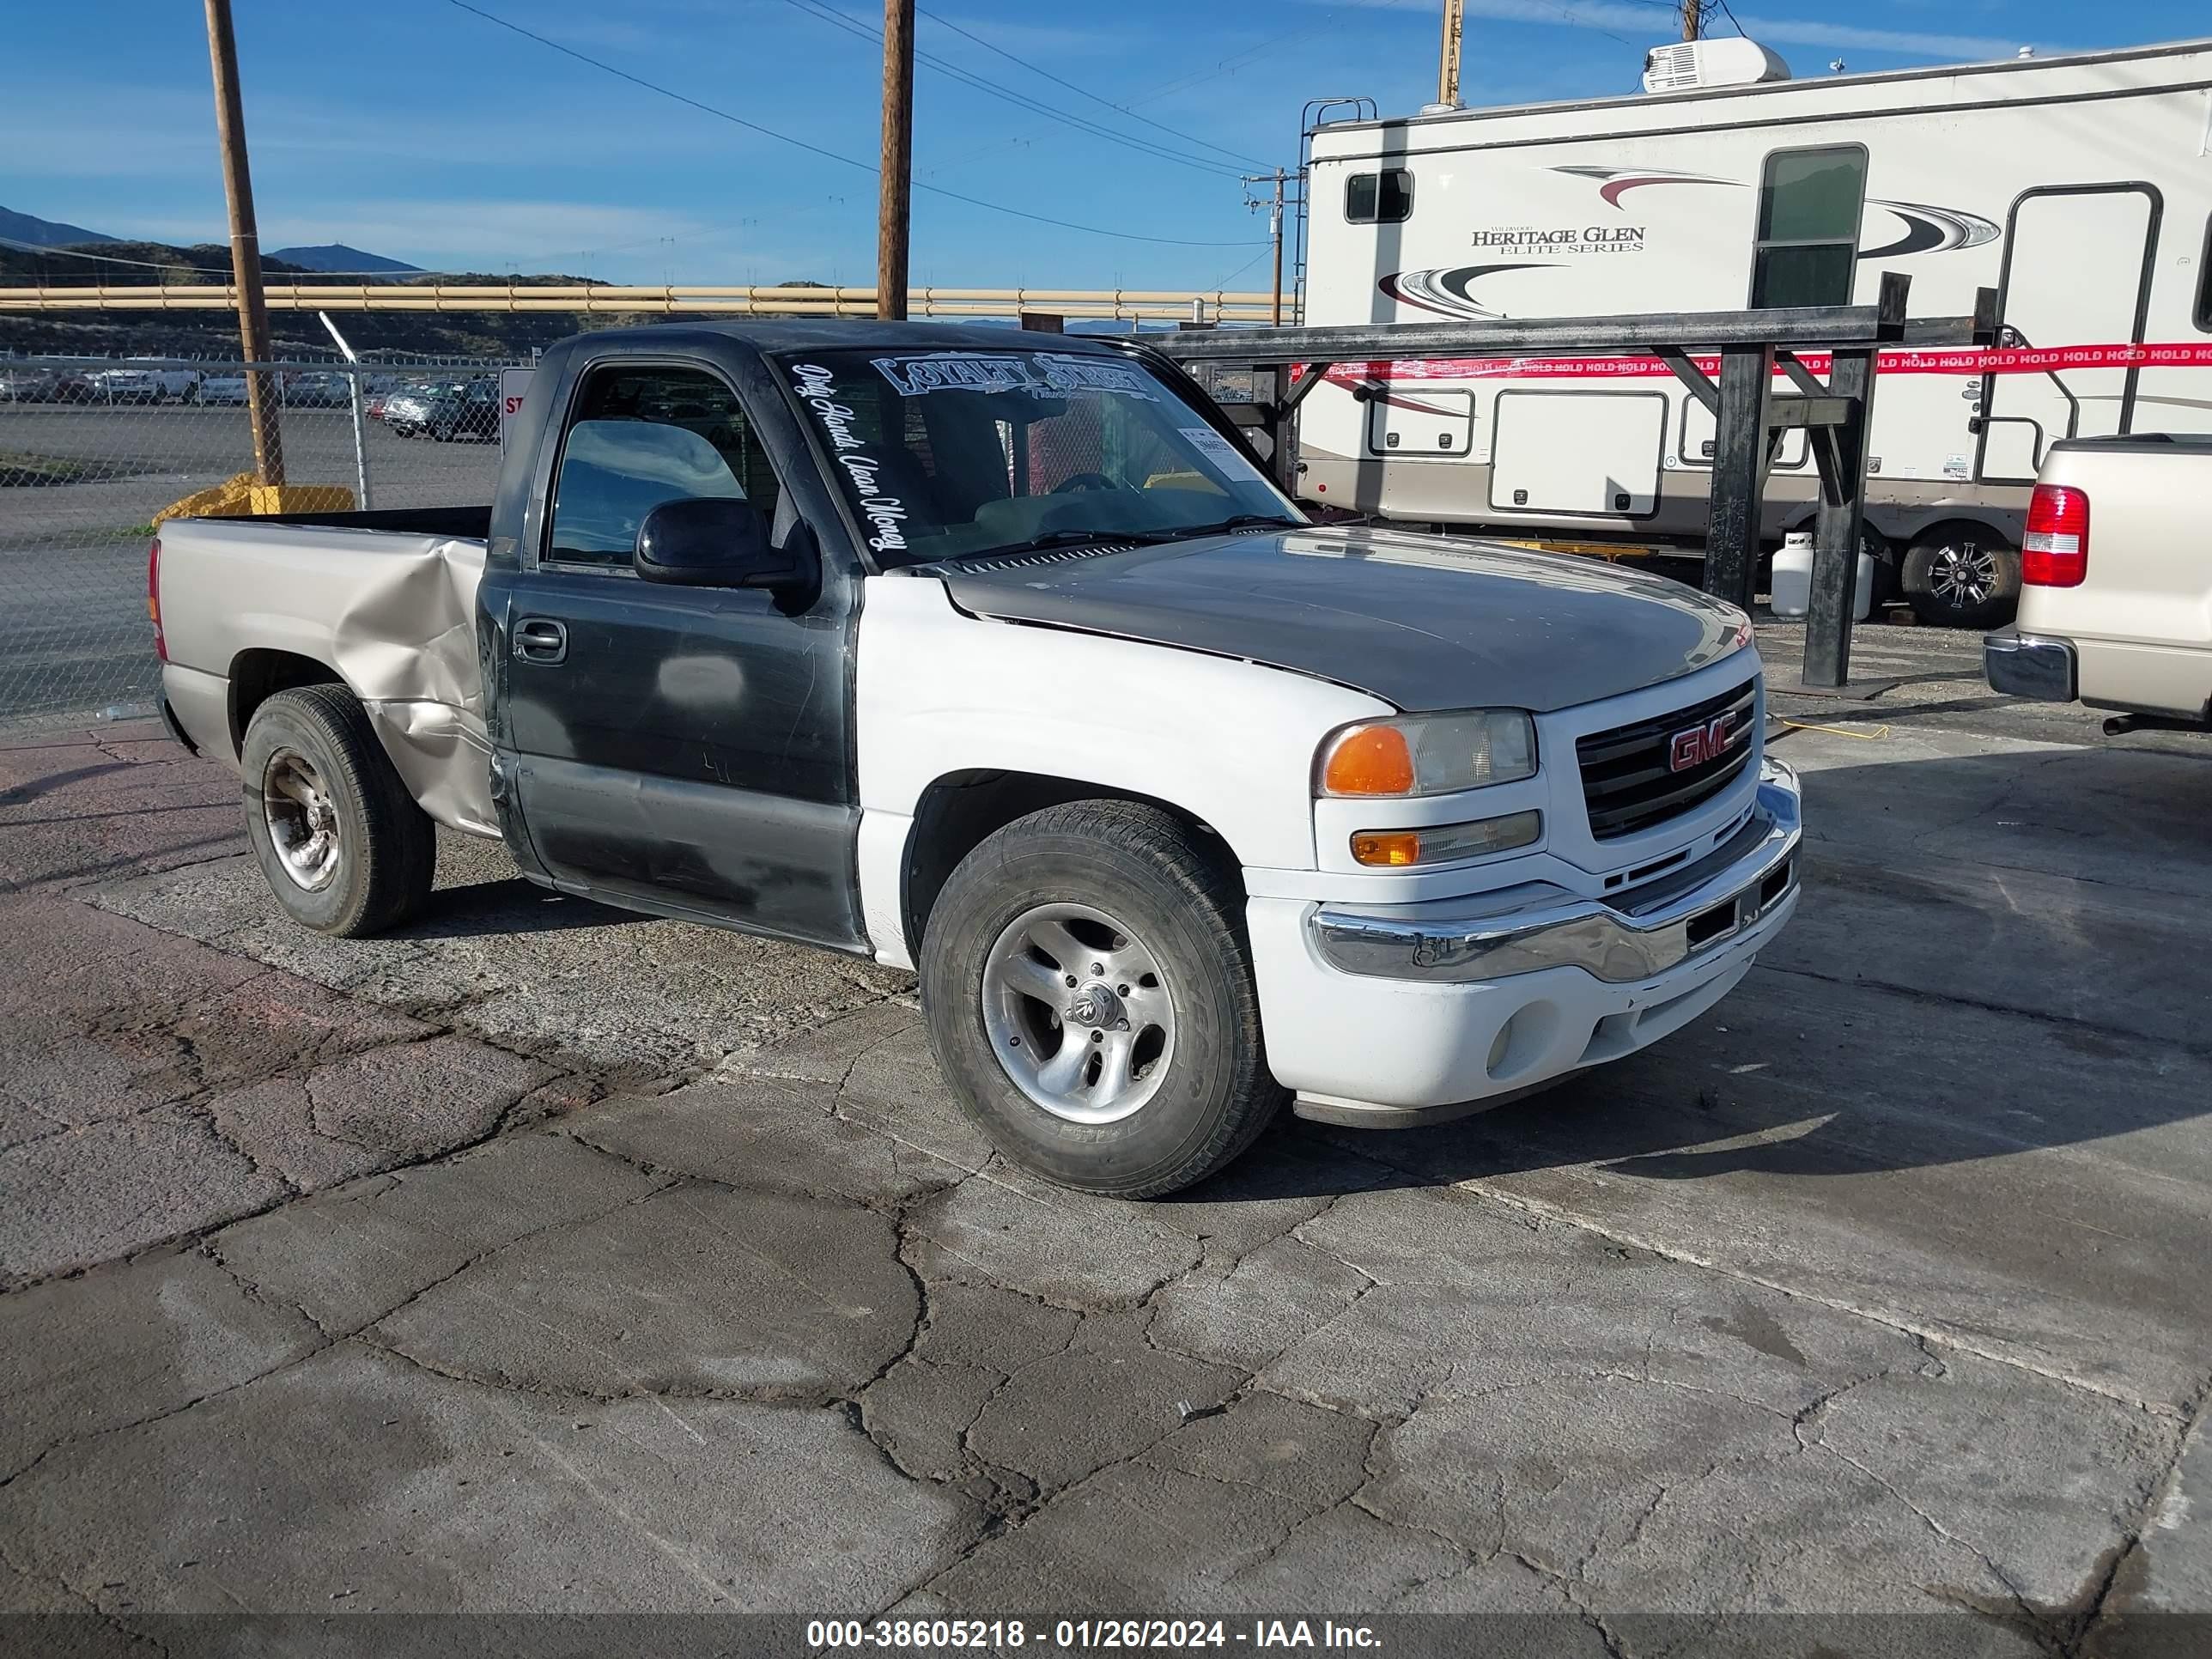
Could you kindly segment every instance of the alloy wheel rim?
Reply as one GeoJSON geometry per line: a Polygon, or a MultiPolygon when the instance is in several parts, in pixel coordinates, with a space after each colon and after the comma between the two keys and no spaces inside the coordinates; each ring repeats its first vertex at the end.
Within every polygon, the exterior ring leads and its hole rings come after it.
{"type": "Polygon", "coordinates": [[[1127,924],[1094,907],[1069,902],[1034,906],[1007,924],[987,953],[981,977],[981,1020],[995,1058],[1008,1077],[1033,1104],[1063,1121],[1093,1125],[1118,1121],[1139,1110],[1158,1091],[1174,1055],[1176,1021],[1173,995],[1156,955],[1127,924]]]}
{"type": "Polygon", "coordinates": [[[336,801],[325,787],[314,763],[294,750],[280,750],[270,756],[263,773],[261,793],[264,823],[279,862],[292,883],[304,891],[317,891],[329,885],[339,872],[343,855],[343,838],[336,801]]]}
{"type": "Polygon", "coordinates": [[[1954,605],[1978,605],[1986,602],[1995,592],[1997,576],[1995,557],[1976,543],[1948,543],[1936,549],[1931,564],[1931,589],[1939,598],[1954,605]]]}

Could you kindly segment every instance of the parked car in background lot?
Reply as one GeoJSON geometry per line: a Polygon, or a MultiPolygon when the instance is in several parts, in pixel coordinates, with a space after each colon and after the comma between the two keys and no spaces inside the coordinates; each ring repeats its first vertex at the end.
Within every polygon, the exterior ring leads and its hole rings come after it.
{"type": "Polygon", "coordinates": [[[37,368],[0,368],[0,403],[23,403],[57,401],[61,374],[56,370],[37,368]]]}
{"type": "Polygon", "coordinates": [[[225,374],[204,376],[200,384],[199,400],[204,405],[243,405],[248,401],[247,380],[244,374],[225,374]]]}
{"type": "Polygon", "coordinates": [[[430,400],[423,413],[422,429],[435,441],[447,442],[466,437],[490,438],[498,436],[500,416],[496,386],[475,381],[459,390],[443,392],[430,400]]]}
{"type": "Polygon", "coordinates": [[[133,362],[115,368],[93,370],[84,376],[94,398],[100,401],[153,403],[195,401],[198,396],[201,376],[197,370],[133,362]]]}
{"type": "Polygon", "coordinates": [[[402,436],[416,436],[427,430],[429,410],[439,398],[460,389],[460,382],[418,383],[392,392],[384,404],[383,420],[387,428],[402,436]]]}
{"type": "Polygon", "coordinates": [[[2212,556],[2208,556],[2203,506],[2212,495],[2212,435],[2138,434],[2058,441],[2048,451],[2027,511],[2020,608],[2014,625],[1986,637],[1984,672],[1992,689],[2012,695],[2114,710],[2122,717],[2106,729],[2130,725],[2212,726],[2212,556]]]}
{"type": "Polygon", "coordinates": [[[531,878],[565,893],[817,945],[918,971],[934,1051],[967,1109],[1009,1159],[1066,1185],[1131,1198],[1177,1190],[1240,1156],[1283,1105],[1334,1123],[1392,1127],[1449,1117],[1623,1057],[1699,1018],[1739,983],[1796,906],[1799,788],[1764,752],[1763,673],[1742,612],[1665,579],[1488,543],[1308,521],[1192,380],[1139,343],[933,325],[798,321],[614,330],[555,346],[505,454],[495,507],[167,524],[149,559],[166,714],[179,740],[242,774],[246,833],[278,906],[304,927],[351,938],[398,926],[429,902],[439,824],[502,841],[531,878]]]}
{"type": "Polygon", "coordinates": [[[299,407],[344,407],[351,402],[351,381],[345,374],[328,371],[301,371],[289,375],[283,390],[286,404],[299,407]]]}

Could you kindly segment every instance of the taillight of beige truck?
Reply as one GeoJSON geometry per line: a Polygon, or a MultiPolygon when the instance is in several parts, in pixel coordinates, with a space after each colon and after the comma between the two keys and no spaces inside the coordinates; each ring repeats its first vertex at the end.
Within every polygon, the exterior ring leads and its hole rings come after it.
{"type": "Polygon", "coordinates": [[[2032,495],[2022,544],[2022,585],[2047,587],[2075,587],[2081,585],[2087,575],[2089,545],[2090,508],[2088,496],[2083,490],[2063,485],[2038,483],[2032,495]]]}

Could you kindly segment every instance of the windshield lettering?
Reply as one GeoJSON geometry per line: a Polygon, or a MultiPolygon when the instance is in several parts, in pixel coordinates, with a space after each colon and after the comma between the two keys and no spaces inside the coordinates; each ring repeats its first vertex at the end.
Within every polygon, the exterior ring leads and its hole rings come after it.
{"type": "Polygon", "coordinates": [[[857,532],[878,565],[902,565],[1086,542],[1152,544],[1240,527],[1304,521],[1258,466],[1138,358],[1115,352],[1030,349],[1016,337],[1007,347],[945,352],[877,352],[823,345],[781,362],[857,532]]]}
{"type": "Polygon", "coordinates": [[[873,365],[902,396],[915,397],[947,390],[987,392],[1024,391],[1039,398],[1091,391],[1158,401],[1157,385],[1144,372],[1121,365],[1056,354],[1038,353],[1030,356],[960,355],[873,358],[873,365]]]}
{"type": "Polygon", "coordinates": [[[852,408],[836,400],[833,373],[819,365],[797,364],[792,370],[799,394],[817,417],[838,462],[853,483],[857,508],[871,526],[870,548],[878,553],[905,550],[908,544],[900,526],[908,514],[900,499],[878,491],[879,463],[866,454],[854,428],[855,415],[852,408]]]}

